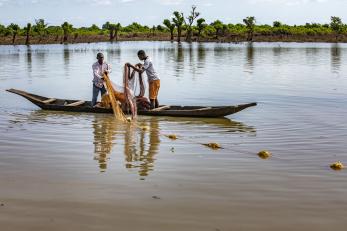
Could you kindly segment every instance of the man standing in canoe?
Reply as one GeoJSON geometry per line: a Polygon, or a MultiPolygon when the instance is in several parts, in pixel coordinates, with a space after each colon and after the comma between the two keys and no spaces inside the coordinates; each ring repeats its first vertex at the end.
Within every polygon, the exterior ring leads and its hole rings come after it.
{"type": "Polygon", "coordinates": [[[160,79],[158,75],[153,66],[153,64],[150,58],[146,55],[145,51],[141,50],[137,53],[138,57],[141,61],[144,61],[143,66],[142,64],[138,64],[134,66],[129,63],[126,63],[126,65],[132,67],[132,68],[140,73],[146,72],[147,78],[148,76],[149,90],[149,97],[151,105],[151,109],[157,108],[159,107],[158,96],[159,91],[160,87],[160,79]]]}
{"type": "Polygon", "coordinates": [[[106,72],[108,75],[111,71],[111,66],[104,61],[104,56],[102,53],[98,53],[97,56],[97,60],[99,60],[92,65],[93,73],[93,94],[91,106],[94,107],[96,104],[99,93],[100,92],[101,92],[101,96],[106,93],[106,89],[105,89],[103,76],[106,72]]]}

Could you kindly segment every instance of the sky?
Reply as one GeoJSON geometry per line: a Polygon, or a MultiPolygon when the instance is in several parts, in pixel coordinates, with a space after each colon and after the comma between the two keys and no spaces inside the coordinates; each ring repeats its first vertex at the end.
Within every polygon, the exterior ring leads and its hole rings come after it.
{"type": "Polygon", "coordinates": [[[8,25],[13,22],[23,26],[29,22],[33,23],[37,19],[43,18],[50,25],[61,25],[65,20],[77,27],[85,26],[89,26],[93,24],[100,26],[107,21],[114,22],[119,22],[123,25],[127,25],[133,22],[137,22],[149,26],[161,24],[164,19],[172,17],[172,11],[182,11],[185,15],[189,14],[191,6],[196,5],[197,11],[201,13],[201,17],[205,18],[208,23],[218,19],[226,23],[241,23],[243,18],[250,16],[255,16],[258,24],[271,24],[275,21],[280,21],[289,25],[300,24],[305,24],[306,22],[329,23],[331,16],[339,16],[346,24],[347,20],[346,8],[347,10],[347,0],[240,0],[141,0],[0,0],[0,24],[8,25]]]}

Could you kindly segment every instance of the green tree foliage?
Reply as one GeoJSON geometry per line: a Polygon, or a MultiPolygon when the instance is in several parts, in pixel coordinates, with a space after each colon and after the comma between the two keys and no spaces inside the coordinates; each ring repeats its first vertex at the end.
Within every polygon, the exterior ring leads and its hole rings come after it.
{"type": "Polygon", "coordinates": [[[6,34],[7,30],[5,26],[1,24],[0,25],[0,36],[4,36],[6,34]]]}
{"type": "Polygon", "coordinates": [[[178,32],[177,38],[177,42],[180,42],[181,40],[181,35],[183,26],[185,22],[184,16],[183,13],[181,13],[177,11],[176,11],[173,13],[174,17],[173,16],[172,20],[174,24],[177,28],[177,34],[178,32]]]}
{"type": "Polygon", "coordinates": [[[46,35],[47,31],[47,25],[49,25],[45,23],[44,19],[37,19],[39,20],[35,20],[35,25],[33,27],[33,31],[37,33],[39,36],[40,40],[46,35]]]}
{"type": "Polygon", "coordinates": [[[18,35],[20,28],[17,24],[11,23],[7,28],[9,32],[12,36],[12,44],[16,43],[15,42],[16,36],[18,35]]]}
{"type": "Polygon", "coordinates": [[[223,29],[225,28],[223,23],[219,20],[217,20],[213,22],[212,21],[211,25],[214,29],[215,33],[215,38],[217,38],[217,39],[221,36],[223,36],[223,29]]]}
{"type": "Polygon", "coordinates": [[[196,11],[196,6],[193,5],[192,8],[190,15],[187,17],[188,23],[186,23],[187,28],[186,41],[191,42],[192,36],[192,26],[196,18],[197,19],[199,17],[200,13],[196,11]]]}
{"type": "Polygon", "coordinates": [[[279,21],[274,21],[273,23],[273,27],[281,27],[282,25],[283,24],[279,21]]]}
{"type": "Polygon", "coordinates": [[[342,22],[341,18],[333,16],[332,15],[330,25],[331,29],[335,32],[336,40],[337,41],[340,34],[342,33],[344,26],[342,22]]]}
{"type": "Polygon", "coordinates": [[[73,29],[73,25],[68,23],[69,22],[64,22],[61,26],[61,27],[63,31],[63,42],[66,43],[68,39],[69,34],[71,33],[73,29]]]}
{"type": "Polygon", "coordinates": [[[253,39],[254,30],[256,21],[255,17],[248,17],[244,19],[243,20],[243,21],[247,28],[248,32],[247,40],[250,41],[254,40],[253,39]]]}
{"type": "Polygon", "coordinates": [[[163,22],[163,24],[167,27],[170,32],[170,38],[172,42],[174,39],[174,34],[175,24],[171,23],[172,22],[168,19],[165,19],[163,22]]]}
{"type": "Polygon", "coordinates": [[[206,28],[207,24],[204,22],[206,22],[204,18],[199,18],[197,21],[198,38],[199,39],[204,29],[206,28]]]}

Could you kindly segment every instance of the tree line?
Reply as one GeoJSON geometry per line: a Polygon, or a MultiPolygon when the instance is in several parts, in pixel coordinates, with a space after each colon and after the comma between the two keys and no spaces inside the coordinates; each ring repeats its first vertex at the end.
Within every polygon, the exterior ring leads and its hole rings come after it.
{"type": "Polygon", "coordinates": [[[274,21],[272,25],[257,25],[255,17],[251,16],[243,19],[243,23],[233,24],[226,24],[219,20],[209,23],[205,20],[197,10],[197,6],[192,6],[190,13],[186,16],[181,12],[177,11],[173,12],[171,18],[165,19],[161,25],[155,25],[151,27],[135,22],[127,26],[123,26],[119,23],[107,22],[100,27],[94,24],[89,27],[83,27],[77,28],[68,22],[64,22],[61,26],[55,26],[47,24],[44,19],[35,20],[34,24],[28,23],[23,29],[17,24],[12,23],[7,26],[0,24],[0,37],[11,37],[13,45],[15,43],[18,36],[25,36],[25,44],[30,44],[32,36],[38,38],[39,42],[43,40],[48,36],[55,36],[62,44],[82,36],[100,35],[107,36],[109,41],[118,41],[120,36],[130,37],[145,36],[149,37],[162,36],[170,36],[170,40],[176,40],[180,42],[183,40],[189,42],[209,39],[213,39],[217,40],[221,38],[243,37],[246,41],[253,41],[254,36],[278,36],[282,37],[295,36],[334,36],[337,42],[340,36],[347,34],[347,25],[342,22],[341,18],[332,16],[330,23],[325,24],[311,23],[307,23],[304,25],[288,25],[284,24],[279,21],[274,21]]]}

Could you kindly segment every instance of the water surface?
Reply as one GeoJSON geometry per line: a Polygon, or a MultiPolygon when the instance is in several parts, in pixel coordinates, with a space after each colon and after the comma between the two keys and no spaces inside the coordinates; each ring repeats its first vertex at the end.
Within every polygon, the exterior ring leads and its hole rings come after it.
{"type": "Polygon", "coordinates": [[[343,229],[347,224],[347,192],[346,171],[334,172],[328,166],[338,160],[347,164],[346,142],[347,138],[347,44],[276,43],[234,44],[201,43],[183,44],[164,42],[122,42],[68,45],[18,46],[0,46],[0,203],[0,220],[1,230],[43,230],[97,230],[227,230],[325,230],[333,228],[343,229]],[[225,118],[209,119],[138,117],[138,125],[150,129],[144,130],[115,121],[111,115],[101,115],[42,111],[21,97],[8,93],[4,89],[15,88],[50,97],[90,100],[92,92],[91,85],[92,76],[91,67],[97,52],[104,52],[107,61],[113,66],[112,80],[121,84],[122,66],[125,62],[139,63],[136,54],[138,49],[145,49],[152,59],[162,80],[159,98],[161,104],[192,105],[231,105],[258,101],[258,106],[225,118]],[[263,161],[255,153],[268,148],[273,154],[273,158],[263,161]],[[210,142],[220,143],[224,149],[214,151],[200,144],[210,142]],[[167,138],[166,134],[176,134],[180,139],[173,141],[167,138]]]}

